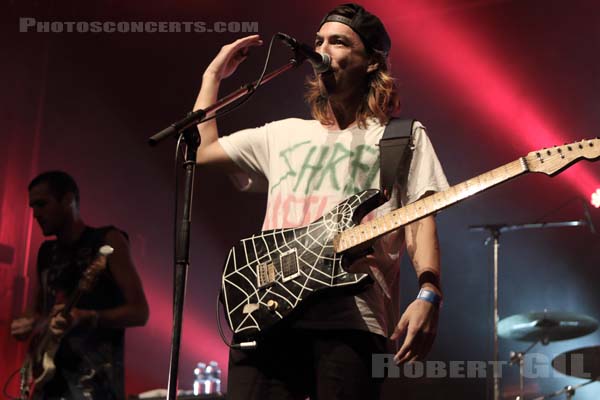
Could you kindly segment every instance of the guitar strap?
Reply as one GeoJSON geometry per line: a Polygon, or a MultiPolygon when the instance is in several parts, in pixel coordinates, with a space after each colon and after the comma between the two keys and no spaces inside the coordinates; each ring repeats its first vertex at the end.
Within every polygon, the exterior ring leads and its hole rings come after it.
{"type": "Polygon", "coordinates": [[[386,126],[382,137],[379,142],[380,156],[380,189],[387,202],[390,198],[394,184],[396,181],[402,186],[406,184],[411,158],[412,160],[412,150],[411,146],[413,119],[402,119],[392,118],[386,126]]]}

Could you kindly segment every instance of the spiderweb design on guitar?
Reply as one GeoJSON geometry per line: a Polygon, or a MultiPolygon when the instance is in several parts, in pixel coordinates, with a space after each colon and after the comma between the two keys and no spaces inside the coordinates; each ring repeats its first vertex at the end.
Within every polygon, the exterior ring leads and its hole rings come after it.
{"type": "Polygon", "coordinates": [[[281,319],[299,305],[307,295],[322,287],[342,287],[359,283],[367,278],[367,274],[347,274],[342,266],[342,255],[335,252],[333,246],[333,238],[339,233],[355,224],[355,216],[357,208],[370,201],[378,201],[378,190],[370,190],[350,197],[327,213],[320,219],[302,228],[281,229],[266,231],[243,240],[229,251],[226,264],[231,267],[222,276],[223,300],[228,311],[228,321],[234,332],[239,333],[248,330],[259,330],[264,320],[274,320],[281,319]],[[262,309],[269,312],[257,312],[262,309]]]}

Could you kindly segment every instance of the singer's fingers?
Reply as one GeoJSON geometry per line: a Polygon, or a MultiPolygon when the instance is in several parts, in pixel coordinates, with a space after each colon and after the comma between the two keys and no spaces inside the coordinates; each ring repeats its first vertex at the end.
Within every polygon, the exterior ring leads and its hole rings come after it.
{"type": "Polygon", "coordinates": [[[261,40],[259,35],[251,35],[237,40],[227,45],[223,46],[222,50],[228,53],[236,53],[242,49],[246,50],[250,47],[259,46],[263,44],[263,41],[261,40]]]}
{"type": "Polygon", "coordinates": [[[235,55],[236,58],[243,58],[247,57],[251,47],[261,46],[264,42],[261,40],[259,35],[253,35],[243,38],[239,39],[233,43],[233,47],[232,51],[235,55]]]}
{"type": "Polygon", "coordinates": [[[248,46],[257,46],[262,44],[262,41],[259,34],[256,35],[252,35],[244,37],[239,39],[232,43],[237,47],[248,46]]]}
{"type": "Polygon", "coordinates": [[[228,77],[235,71],[239,64],[247,58],[249,47],[259,46],[263,43],[259,35],[251,35],[237,40],[222,47],[220,51],[205,71],[205,75],[213,76],[220,80],[228,77]]]}

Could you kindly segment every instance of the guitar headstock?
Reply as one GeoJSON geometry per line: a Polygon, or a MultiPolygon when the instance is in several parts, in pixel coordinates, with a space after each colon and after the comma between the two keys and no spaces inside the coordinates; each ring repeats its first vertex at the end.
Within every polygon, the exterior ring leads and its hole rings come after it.
{"type": "Polygon", "coordinates": [[[102,271],[106,269],[107,260],[107,256],[113,253],[115,251],[111,246],[105,245],[99,249],[97,257],[94,260],[89,267],[85,270],[81,279],[79,282],[79,289],[82,291],[89,291],[102,271]]]}
{"type": "Polygon", "coordinates": [[[568,144],[546,148],[536,151],[530,152],[525,158],[529,171],[534,172],[540,172],[550,175],[554,175],[559,173],[573,163],[583,158],[593,160],[600,157],[600,139],[597,138],[593,139],[586,139],[568,144]]]}

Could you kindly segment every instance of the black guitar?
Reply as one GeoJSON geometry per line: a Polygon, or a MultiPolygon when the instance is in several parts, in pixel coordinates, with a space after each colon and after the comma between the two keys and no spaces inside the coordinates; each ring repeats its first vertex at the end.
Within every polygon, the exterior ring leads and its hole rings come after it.
{"type": "Polygon", "coordinates": [[[591,139],[533,152],[512,162],[439,192],[365,223],[360,223],[363,216],[381,204],[378,190],[367,190],[349,197],[319,219],[304,227],[265,231],[242,240],[229,251],[222,277],[222,300],[227,321],[237,341],[255,340],[279,322],[287,318],[302,305],[318,293],[338,289],[355,289],[369,282],[369,275],[361,273],[350,273],[345,270],[347,255],[363,252],[377,238],[412,222],[427,216],[494,186],[528,172],[540,172],[552,176],[557,174],[582,158],[593,160],[600,157],[600,139],[591,139]]]}

